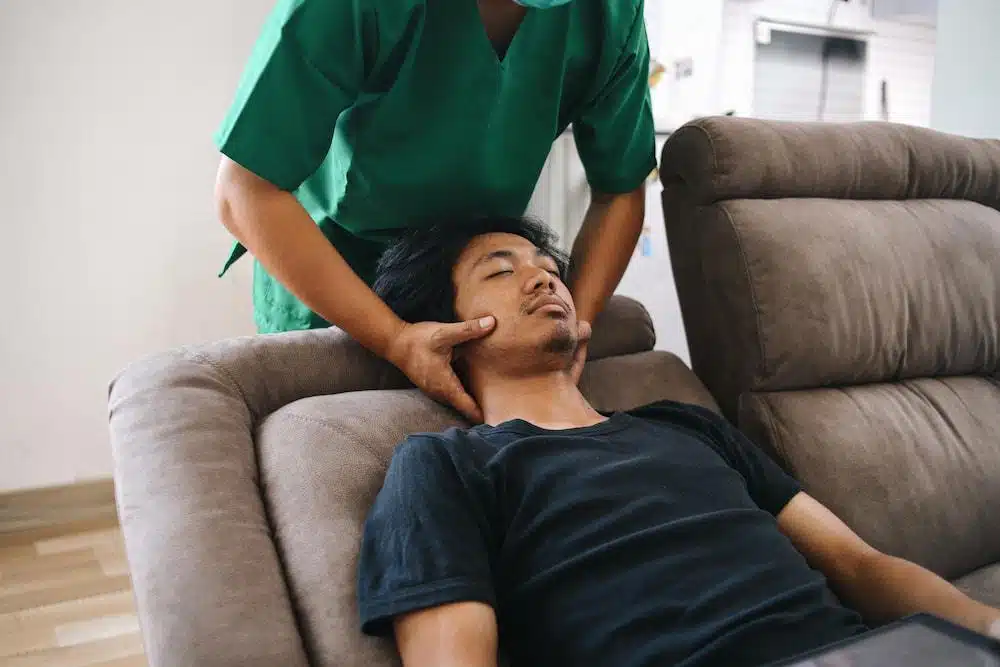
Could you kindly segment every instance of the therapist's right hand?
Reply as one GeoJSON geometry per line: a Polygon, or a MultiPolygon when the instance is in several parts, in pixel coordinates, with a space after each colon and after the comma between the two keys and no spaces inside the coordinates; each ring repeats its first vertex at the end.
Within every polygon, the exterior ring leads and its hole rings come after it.
{"type": "Polygon", "coordinates": [[[452,406],[474,424],[481,424],[483,420],[482,411],[474,399],[464,388],[453,369],[454,347],[487,336],[494,330],[496,323],[495,318],[489,316],[480,319],[454,323],[425,322],[412,324],[408,323],[396,334],[387,351],[386,358],[397,367],[419,388],[434,399],[452,406]]]}

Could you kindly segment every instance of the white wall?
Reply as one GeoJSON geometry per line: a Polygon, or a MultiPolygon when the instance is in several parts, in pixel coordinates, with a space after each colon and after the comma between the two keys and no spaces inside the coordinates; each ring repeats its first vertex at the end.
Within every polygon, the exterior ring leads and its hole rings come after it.
{"type": "Polygon", "coordinates": [[[938,18],[938,41],[937,60],[933,87],[932,126],[943,131],[978,137],[1000,138],[1000,0],[941,0],[938,18]]]}
{"type": "Polygon", "coordinates": [[[651,57],[665,66],[667,72],[661,83],[652,90],[652,100],[658,128],[662,130],[671,130],[696,117],[721,113],[718,80],[721,52],[719,46],[722,39],[725,0],[647,0],[645,14],[651,57]],[[690,77],[678,79],[673,68],[676,61],[689,58],[693,66],[690,77]]]}
{"type": "Polygon", "coordinates": [[[177,345],[251,332],[250,273],[246,262],[223,280],[214,278],[228,250],[230,240],[213,215],[212,192],[217,156],[210,137],[226,110],[245,59],[272,0],[183,0],[155,3],[126,0],[18,0],[0,3],[0,274],[3,298],[0,332],[0,491],[108,477],[111,471],[106,412],[108,380],[136,357],[177,345]]]}

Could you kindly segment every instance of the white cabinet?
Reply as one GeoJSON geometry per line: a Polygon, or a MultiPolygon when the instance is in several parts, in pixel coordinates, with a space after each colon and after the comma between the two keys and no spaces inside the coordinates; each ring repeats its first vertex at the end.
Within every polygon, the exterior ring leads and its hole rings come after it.
{"type": "Polygon", "coordinates": [[[874,18],[893,21],[913,21],[935,25],[937,18],[939,0],[875,0],[873,10],[874,18]]]}
{"type": "Polygon", "coordinates": [[[563,248],[568,252],[581,225],[590,201],[590,194],[583,167],[570,132],[565,132],[554,142],[527,210],[526,214],[545,222],[557,232],[563,248]]]}

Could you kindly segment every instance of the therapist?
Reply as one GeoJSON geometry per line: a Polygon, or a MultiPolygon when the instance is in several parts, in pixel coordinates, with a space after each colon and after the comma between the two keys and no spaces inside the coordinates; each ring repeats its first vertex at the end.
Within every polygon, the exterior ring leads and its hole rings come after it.
{"type": "Polygon", "coordinates": [[[260,37],[216,141],[222,155],[216,189],[219,217],[238,242],[223,272],[247,250],[255,257],[254,300],[256,324],[262,334],[335,325],[399,368],[420,388],[479,423],[482,413],[451,370],[452,347],[489,334],[496,322],[412,323],[402,322],[370,289],[376,262],[387,241],[405,230],[446,216],[523,215],[554,139],[570,124],[592,193],[592,202],[572,250],[570,287],[582,321],[592,322],[614,291],[627,266],[644,222],[644,181],[655,166],[655,141],[648,86],[649,54],[640,0],[279,0],[260,37]]]}

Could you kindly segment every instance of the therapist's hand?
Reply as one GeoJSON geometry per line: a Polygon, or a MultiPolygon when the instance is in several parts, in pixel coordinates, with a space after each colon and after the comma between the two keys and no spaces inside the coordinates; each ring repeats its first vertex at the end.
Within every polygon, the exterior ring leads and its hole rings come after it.
{"type": "Polygon", "coordinates": [[[490,316],[476,320],[454,323],[425,322],[405,325],[394,337],[385,355],[387,359],[397,367],[419,388],[434,399],[452,406],[460,412],[475,425],[483,422],[482,411],[473,398],[464,388],[453,369],[454,347],[487,336],[495,329],[496,319],[490,316]]]}

